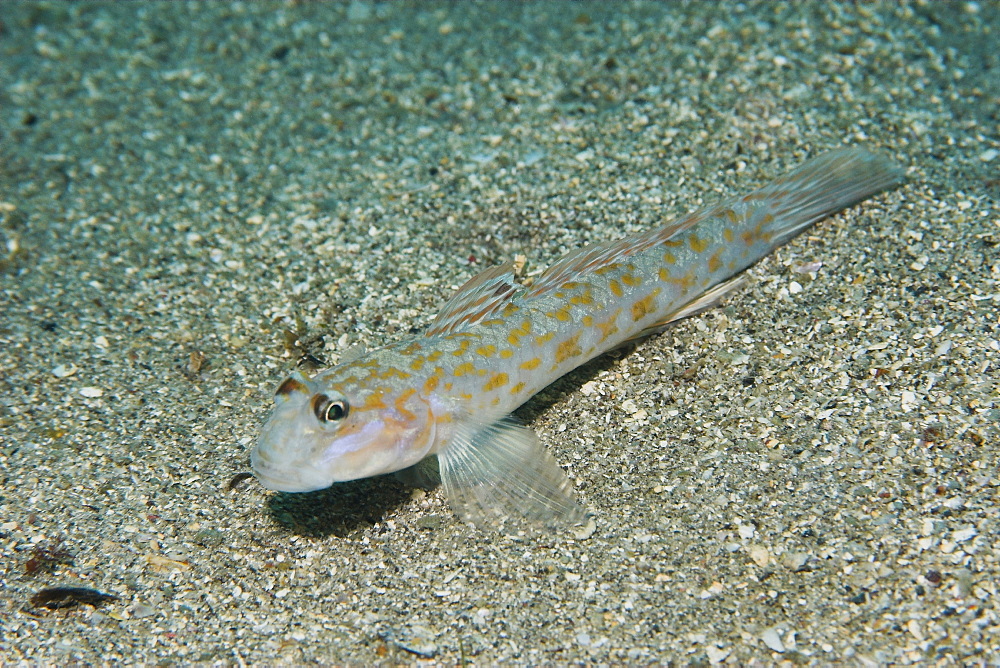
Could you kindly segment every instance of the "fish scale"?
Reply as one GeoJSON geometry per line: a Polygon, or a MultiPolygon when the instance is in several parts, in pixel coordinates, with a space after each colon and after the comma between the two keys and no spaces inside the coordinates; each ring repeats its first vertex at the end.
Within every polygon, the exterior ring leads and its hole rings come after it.
{"type": "Polygon", "coordinates": [[[573,497],[568,479],[531,431],[509,416],[512,411],[557,378],[602,353],[709,306],[741,284],[740,272],[816,221],[900,182],[902,172],[886,159],[862,149],[842,149],[819,156],[757,191],[707,207],[660,227],[616,241],[592,245],[568,254],[527,286],[517,285],[510,263],[488,269],[462,287],[424,333],[349,360],[309,378],[297,371],[277,388],[273,410],[250,457],[259,480],[273,490],[296,492],[316,490],[340,481],[405,470],[439,477],[450,503],[462,518],[477,524],[500,524],[517,517],[552,524],[581,523],[589,514],[573,497]]]}

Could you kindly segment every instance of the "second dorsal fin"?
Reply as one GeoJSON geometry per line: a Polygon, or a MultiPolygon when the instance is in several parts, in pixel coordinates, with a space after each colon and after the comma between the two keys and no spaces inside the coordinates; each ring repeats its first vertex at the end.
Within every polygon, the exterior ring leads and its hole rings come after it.
{"type": "Polygon", "coordinates": [[[428,336],[447,334],[463,330],[495,315],[508,304],[512,296],[523,287],[514,281],[513,263],[508,262],[487,269],[465,283],[445,305],[425,333],[428,336]]]}
{"type": "Polygon", "coordinates": [[[629,256],[643,251],[688,229],[704,218],[704,209],[687,215],[680,219],[637,235],[616,240],[591,244],[570,252],[543,272],[531,286],[526,294],[528,298],[540,296],[556,290],[567,281],[575,281],[602,267],[618,262],[629,256]]]}

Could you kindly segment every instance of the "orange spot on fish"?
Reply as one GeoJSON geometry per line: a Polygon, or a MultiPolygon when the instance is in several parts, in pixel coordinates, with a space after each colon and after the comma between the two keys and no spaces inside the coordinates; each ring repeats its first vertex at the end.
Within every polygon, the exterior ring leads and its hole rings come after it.
{"type": "Polygon", "coordinates": [[[378,377],[384,380],[395,378],[404,379],[410,378],[411,374],[405,372],[393,367],[388,367],[379,374],[378,377]]]}
{"type": "Polygon", "coordinates": [[[710,272],[715,272],[719,270],[722,266],[722,262],[719,257],[722,249],[719,249],[710,257],[708,263],[708,267],[710,272]]]}
{"type": "Polygon", "coordinates": [[[508,359],[513,356],[514,352],[510,349],[504,349],[500,351],[499,356],[504,359],[508,359]]]}
{"type": "Polygon", "coordinates": [[[489,345],[481,346],[476,349],[476,353],[484,357],[490,357],[496,353],[496,347],[491,344],[489,345]]]}
{"type": "Polygon", "coordinates": [[[404,405],[405,401],[417,391],[411,388],[401,393],[394,402],[394,407],[405,419],[413,421],[417,416],[407,409],[404,405]]]}
{"type": "Polygon", "coordinates": [[[597,324],[598,329],[602,332],[601,342],[605,341],[608,338],[619,331],[616,322],[621,310],[622,309],[617,309],[615,313],[606,321],[597,324]]]}
{"type": "Polygon", "coordinates": [[[723,236],[726,242],[730,243],[734,240],[735,236],[733,230],[729,228],[725,228],[723,232],[723,236]]]}
{"type": "Polygon", "coordinates": [[[541,358],[535,357],[520,364],[519,367],[526,370],[532,370],[538,367],[541,363],[541,358]]]}
{"type": "Polygon", "coordinates": [[[709,243],[706,239],[702,239],[692,232],[688,238],[689,245],[694,252],[701,253],[707,249],[709,243]]]}
{"type": "Polygon", "coordinates": [[[695,282],[695,276],[693,271],[689,271],[683,276],[677,279],[673,279],[673,282],[681,289],[682,293],[687,293],[694,284],[695,282]]]}
{"type": "Polygon", "coordinates": [[[521,325],[521,326],[510,331],[508,335],[508,341],[512,346],[517,347],[520,345],[520,338],[526,335],[531,331],[532,325],[531,320],[524,320],[521,325]]]}
{"type": "Polygon", "coordinates": [[[459,365],[454,369],[453,374],[457,377],[461,377],[469,373],[472,373],[475,369],[474,365],[470,362],[466,362],[459,365]]]}
{"type": "Polygon", "coordinates": [[[554,337],[555,333],[551,331],[545,334],[535,337],[534,341],[537,346],[543,345],[549,341],[554,337]]]}
{"type": "Polygon", "coordinates": [[[633,275],[629,274],[623,274],[621,277],[621,281],[626,285],[632,287],[636,287],[642,285],[642,280],[633,275]]]}
{"type": "Polygon", "coordinates": [[[633,303],[631,310],[633,322],[637,322],[646,316],[654,312],[655,306],[655,299],[661,290],[656,289],[644,298],[633,303]]]}
{"type": "Polygon", "coordinates": [[[434,391],[438,386],[440,381],[437,376],[429,376],[424,383],[423,388],[425,394],[428,394],[434,391]]]}
{"type": "Polygon", "coordinates": [[[609,284],[609,288],[613,294],[617,297],[622,297],[624,293],[622,288],[620,284],[617,280],[611,280],[609,284]]]}
{"type": "Polygon", "coordinates": [[[603,275],[610,272],[614,271],[620,268],[620,263],[613,262],[602,267],[600,267],[594,270],[594,274],[599,275],[603,275]]]}
{"type": "Polygon", "coordinates": [[[660,268],[658,272],[658,278],[662,281],[666,281],[670,279],[670,271],[665,268],[660,268]]]}
{"type": "Polygon", "coordinates": [[[382,398],[383,392],[379,390],[368,396],[364,403],[360,407],[361,410],[376,410],[383,409],[387,407],[382,398]]]}
{"type": "Polygon", "coordinates": [[[498,373],[495,373],[483,387],[483,392],[489,392],[505,385],[509,382],[508,374],[502,372],[498,373]]]}
{"type": "Polygon", "coordinates": [[[525,386],[525,382],[519,382],[511,388],[511,395],[515,395],[519,393],[523,390],[525,386]]]}
{"type": "Polygon", "coordinates": [[[670,252],[666,252],[663,257],[664,261],[669,264],[676,264],[676,258],[674,254],[670,252]]]}
{"type": "Polygon", "coordinates": [[[578,344],[579,332],[568,339],[558,344],[555,355],[555,359],[557,364],[561,363],[570,358],[583,354],[578,344]]]}

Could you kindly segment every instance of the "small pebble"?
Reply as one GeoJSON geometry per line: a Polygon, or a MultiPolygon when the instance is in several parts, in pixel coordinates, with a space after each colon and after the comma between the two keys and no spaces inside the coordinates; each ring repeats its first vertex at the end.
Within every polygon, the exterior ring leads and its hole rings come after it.
{"type": "Polygon", "coordinates": [[[716,664],[723,662],[730,654],[731,650],[717,647],[713,645],[706,646],[706,653],[711,664],[716,664]]]}
{"type": "Polygon", "coordinates": [[[798,571],[807,563],[809,556],[807,553],[801,552],[791,552],[783,554],[782,563],[790,570],[794,572],[798,571]]]}
{"type": "Polygon", "coordinates": [[[762,546],[754,546],[749,549],[750,558],[760,567],[763,568],[767,566],[771,558],[768,549],[762,546]]]}
{"type": "Polygon", "coordinates": [[[952,540],[957,543],[967,541],[976,536],[977,532],[976,527],[969,526],[964,528],[957,530],[952,533],[952,540]]]}
{"type": "Polygon", "coordinates": [[[153,607],[143,602],[138,602],[132,607],[131,614],[132,618],[139,619],[150,617],[156,614],[157,610],[153,607]]]}

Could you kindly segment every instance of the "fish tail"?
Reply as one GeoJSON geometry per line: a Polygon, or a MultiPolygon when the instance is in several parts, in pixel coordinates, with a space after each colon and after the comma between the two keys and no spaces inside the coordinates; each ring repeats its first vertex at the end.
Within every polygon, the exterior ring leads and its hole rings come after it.
{"type": "Polygon", "coordinates": [[[781,245],[815,222],[884,190],[894,187],[903,180],[903,170],[886,157],[860,148],[845,148],[831,151],[810,160],[742,199],[747,203],[758,202],[765,205],[762,210],[770,214],[763,228],[773,247],[781,245]]]}

